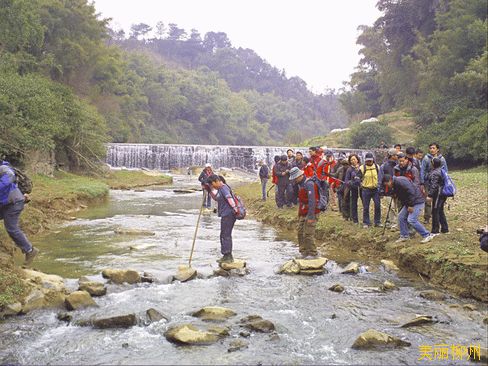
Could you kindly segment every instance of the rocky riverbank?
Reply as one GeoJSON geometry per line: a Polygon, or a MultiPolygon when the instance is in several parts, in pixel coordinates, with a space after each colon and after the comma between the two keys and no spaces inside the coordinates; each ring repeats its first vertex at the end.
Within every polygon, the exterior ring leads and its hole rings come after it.
{"type": "MultiPolygon", "coordinates": [[[[356,257],[372,259],[388,258],[396,262],[400,268],[420,276],[424,281],[428,281],[433,285],[444,288],[457,295],[488,302],[488,255],[479,249],[479,239],[475,229],[486,224],[486,203],[488,199],[486,170],[482,169],[474,169],[465,171],[453,172],[452,176],[458,187],[458,193],[454,199],[449,199],[446,208],[450,229],[450,234],[437,236],[434,240],[426,244],[421,244],[418,235],[407,243],[394,243],[399,236],[398,230],[387,230],[383,237],[381,228],[364,229],[350,221],[343,220],[339,213],[330,211],[322,214],[317,224],[316,237],[321,254],[330,259],[334,259],[334,253],[347,251],[356,257]]],[[[243,198],[252,216],[259,220],[279,228],[292,239],[296,238],[297,208],[278,210],[275,205],[273,189],[270,193],[270,198],[265,203],[261,200],[259,182],[240,187],[236,190],[243,198]]],[[[383,216],[386,212],[388,200],[383,199],[383,216]]],[[[359,203],[359,213],[363,209],[359,203]]]]}
{"type": "MultiPolygon", "coordinates": [[[[64,220],[70,220],[76,212],[85,209],[90,205],[107,198],[109,189],[129,189],[148,186],[168,184],[172,182],[172,178],[156,172],[118,170],[109,172],[103,176],[91,177],[59,171],[52,177],[41,175],[32,176],[34,187],[31,197],[32,201],[27,205],[21,217],[21,227],[30,238],[39,233],[49,231],[53,225],[64,220]]],[[[59,303],[59,296],[54,294],[64,292],[59,289],[53,292],[53,286],[48,284],[46,288],[43,284],[49,283],[52,279],[39,281],[35,279],[46,275],[37,273],[35,276],[19,267],[22,262],[22,255],[8,237],[2,224],[0,231],[0,314],[12,314],[21,311],[29,311],[29,306],[24,306],[30,302],[42,304],[48,307],[59,303]]]]}

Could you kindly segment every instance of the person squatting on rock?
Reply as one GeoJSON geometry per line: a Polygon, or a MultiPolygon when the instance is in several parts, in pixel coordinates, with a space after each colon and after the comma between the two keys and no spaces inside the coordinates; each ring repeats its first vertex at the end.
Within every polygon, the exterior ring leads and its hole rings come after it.
{"type": "Polygon", "coordinates": [[[259,177],[261,182],[262,194],[262,200],[266,202],[266,190],[267,182],[269,178],[269,169],[266,163],[262,160],[259,163],[260,168],[259,171],[259,177]]]}
{"type": "Polygon", "coordinates": [[[19,219],[24,207],[27,197],[21,192],[16,183],[16,178],[14,170],[7,161],[2,161],[0,165],[0,220],[3,220],[5,228],[8,234],[14,242],[22,251],[25,255],[25,265],[30,266],[39,251],[37,248],[33,247],[22,231],[19,226],[19,219]]]}
{"type": "MultiPolygon", "coordinates": [[[[432,164],[432,159],[436,157],[441,160],[441,167],[445,168],[446,174],[448,171],[447,162],[440,152],[440,148],[439,144],[435,143],[431,143],[429,146],[429,153],[424,156],[422,160],[420,174],[420,181],[422,193],[426,196],[429,190],[428,185],[428,179],[427,179],[429,172],[433,169],[432,164]]],[[[425,207],[424,214],[424,223],[429,224],[432,213],[432,206],[431,202],[427,202],[425,207]]]]}
{"type": "Polygon", "coordinates": [[[411,225],[422,237],[421,243],[427,243],[435,237],[418,221],[418,218],[425,205],[425,199],[419,188],[406,177],[402,176],[391,176],[387,174],[383,176],[382,182],[387,188],[393,190],[393,194],[398,198],[402,207],[398,215],[398,224],[400,228],[400,238],[395,242],[401,242],[410,240],[410,238],[408,226],[411,225]]]}
{"type": "Polygon", "coordinates": [[[204,204],[203,204],[205,208],[211,208],[211,198],[207,191],[205,189],[206,180],[212,175],[214,174],[213,170],[212,169],[211,164],[206,164],[198,179],[200,181],[202,188],[203,191],[206,196],[204,200],[204,204]]]}
{"type": "Polygon", "coordinates": [[[299,186],[298,201],[298,215],[299,219],[298,226],[298,236],[299,251],[302,257],[308,259],[312,259],[316,257],[318,253],[315,243],[315,234],[316,224],[320,211],[318,207],[319,196],[318,187],[313,178],[306,178],[302,170],[298,169],[297,167],[293,167],[290,171],[290,179],[299,186]]]}
{"type": "Polygon", "coordinates": [[[221,263],[226,262],[233,262],[232,249],[233,249],[232,232],[234,225],[236,221],[237,207],[229,186],[222,182],[221,178],[217,175],[214,174],[207,178],[207,182],[205,188],[209,194],[218,204],[218,217],[221,217],[220,239],[222,258],[217,261],[221,263]]]}
{"type": "Polygon", "coordinates": [[[432,218],[432,226],[431,231],[434,235],[439,233],[439,226],[441,232],[445,234],[449,232],[447,219],[444,211],[444,207],[447,197],[442,194],[442,188],[445,184],[442,172],[441,159],[437,158],[432,158],[433,170],[428,174],[427,179],[428,194],[427,201],[431,201],[432,211],[431,210],[432,218]]]}

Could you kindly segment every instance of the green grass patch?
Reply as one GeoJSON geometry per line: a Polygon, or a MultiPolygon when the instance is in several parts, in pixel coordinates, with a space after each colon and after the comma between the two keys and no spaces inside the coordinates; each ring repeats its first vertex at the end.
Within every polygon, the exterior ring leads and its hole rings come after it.
{"type": "Polygon", "coordinates": [[[0,268],[0,307],[18,302],[25,294],[27,290],[27,287],[18,273],[10,268],[0,268]]]}
{"type": "Polygon", "coordinates": [[[103,180],[113,189],[123,189],[156,185],[163,185],[172,183],[172,177],[162,174],[150,172],[140,171],[120,170],[115,171],[111,171],[108,176],[103,180]]]}

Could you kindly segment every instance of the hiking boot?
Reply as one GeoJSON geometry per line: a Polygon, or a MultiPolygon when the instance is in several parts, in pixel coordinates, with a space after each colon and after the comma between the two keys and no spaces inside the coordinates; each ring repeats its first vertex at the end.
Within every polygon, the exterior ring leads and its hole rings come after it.
{"type": "Polygon", "coordinates": [[[435,236],[431,234],[429,234],[429,235],[423,238],[420,242],[421,243],[426,243],[432,240],[435,236]]]}
{"type": "Polygon", "coordinates": [[[225,254],[224,256],[216,261],[219,263],[232,263],[234,260],[232,254],[225,254]]]}
{"type": "Polygon", "coordinates": [[[30,266],[35,258],[39,252],[38,248],[32,247],[32,250],[29,252],[25,254],[25,260],[24,265],[26,266],[30,266]]]}

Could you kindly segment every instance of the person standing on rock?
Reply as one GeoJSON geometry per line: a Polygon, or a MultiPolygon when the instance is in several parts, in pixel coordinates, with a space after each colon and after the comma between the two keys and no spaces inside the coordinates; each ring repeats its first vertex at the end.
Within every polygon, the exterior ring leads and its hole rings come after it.
{"type": "Polygon", "coordinates": [[[236,219],[236,215],[238,212],[237,206],[229,186],[222,182],[221,178],[217,175],[214,174],[207,178],[207,184],[205,188],[213,199],[218,202],[218,217],[221,217],[220,239],[222,258],[217,261],[220,263],[229,263],[233,262],[232,249],[233,249],[232,236],[232,232],[236,219]]]}
{"type": "Polygon", "coordinates": [[[206,182],[209,177],[214,174],[213,170],[212,169],[211,164],[206,164],[198,179],[200,182],[202,186],[202,190],[204,191],[204,195],[206,195],[206,197],[204,200],[204,207],[210,209],[211,207],[211,199],[210,195],[206,192],[205,187],[206,182]]]}
{"type": "Polygon", "coordinates": [[[269,178],[269,169],[266,163],[262,160],[259,163],[260,168],[259,171],[259,177],[261,182],[262,194],[262,200],[266,202],[266,188],[267,182],[269,178]]]}
{"type": "Polygon", "coordinates": [[[382,183],[391,190],[393,190],[393,194],[398,198],[402,207],[398,215],[398,222],[400,229],[400,238],[395,242],[402,242],[410,240],[409,229],[409,225],[415,229],[422,237],[421,243],[426,243],[432,240],[434,237],[418,220],[418,218],[425,205],[425,199],[418,186],[415,185],[411,180],[404,176],[391,176],[387,174],[383,176],[382,183]]]}
{"type": "Polygon", "coordinates": [[[298,228],[298,236],[299,250],[303,259],[314,259],[318,254],[315,242],[315,234],[316,224],[320,211],[318,207],[319,196],[318,187],[313,178],[307,178],[304,176],[304,172],[296,167],[293,167],[290,171],[290,179],[299,186],[298,201],[298,215],[299,219],[298,228]]]}
{"type": "Polygon", "coordinates": [[[31,265],[34,259],[39,252],[37,248],[33,247],[19,226],[19,219],[24,207],[25,202],[28,196],[23,194],[17,186],[15,173],[10,164],[6,161],[2,161],[0,165],[0,220],[4,220],[4,225],[7,232],[16,245],[16,246],[20,248],[25,255],[25,265],[27,266],[31,265]]]}

